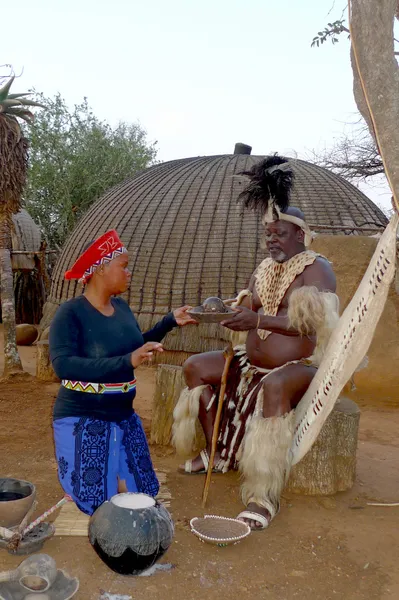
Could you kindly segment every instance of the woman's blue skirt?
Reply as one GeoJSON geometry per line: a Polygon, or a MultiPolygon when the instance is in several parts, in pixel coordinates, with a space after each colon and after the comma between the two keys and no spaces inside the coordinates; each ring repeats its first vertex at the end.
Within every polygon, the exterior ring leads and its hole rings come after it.
{"type": "Polygon", "coordinates": [[[125,481],[128,492],[142,492],[155,497],[159,490],[159,484],[153,467],[145,434],[139,417],[134,413],[129,419],[116,423],[85,417],[81,418],[73,417],[58,419],[53,422],[55,445],[59,479],[64,491],[71,496],[80,510],[90,515],[105,501],[118,493],[118,478],[125,481]]]}

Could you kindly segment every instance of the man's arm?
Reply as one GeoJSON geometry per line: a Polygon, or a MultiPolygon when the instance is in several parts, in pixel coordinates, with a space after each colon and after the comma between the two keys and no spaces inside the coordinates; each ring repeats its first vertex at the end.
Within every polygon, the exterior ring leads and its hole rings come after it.
{"type": "Polygon", "coordinates": [[[304,286],[313,286],[322,292],[329,292],[336,293],[336,278],[330,263],[325,259],[319,256],[313,264],[308,266],[303,272],[304,282],[304,286]]]}
{"type": "MultiPolygon", "coordinates": [[[[252,329],[263,329],[276,333],[289,336],[297,336],[300,334],[295,330],[289,327],[288,316],[275,316],[261,315],[245,308],[243,309],[237,309],[237,315],[228,320],[222,322],[222,324],[235,331],[246,331],[252,329]]],[[[308,266],[303,273],[304,286],[315,286],[319,291],[336,293],[336,278],[329,262],[319,257],[313,264],[308,266]]]]}

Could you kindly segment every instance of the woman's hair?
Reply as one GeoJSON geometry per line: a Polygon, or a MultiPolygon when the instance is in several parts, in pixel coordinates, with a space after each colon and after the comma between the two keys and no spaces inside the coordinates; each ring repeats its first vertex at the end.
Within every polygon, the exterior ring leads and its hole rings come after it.
{"type": "MultiPolygon", "coordinates": [[[[93,240],[85,244],[84,248],[83,246],[82,254],[87,251],[90,247],[95,241],[96,240],[93,240]]],[[[82,289],[85,290],[85,288],[90,281],[92,277],[92,274],[91,276],[86,279],[86,280],[82,285],[82,289]]]]}

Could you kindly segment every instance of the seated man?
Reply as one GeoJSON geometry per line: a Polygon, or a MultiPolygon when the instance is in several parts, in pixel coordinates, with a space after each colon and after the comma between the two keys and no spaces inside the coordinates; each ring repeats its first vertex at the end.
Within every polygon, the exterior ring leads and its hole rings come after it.
{"type": "MultiPolygon", "coordinates": [[[[234,355],[229,369],[214,471],[223,472],[239,467],[243,475],[242,498],[247,509],[238,516],[254,529],[264,529],[278,512],[280,497],[289,473],[289,454],[293,435],[294,409],[306,391],[315,374],[332,329],[338,320],[338,300],[335,294],[336,280],[330,264],[325,258],[306,248],[312,238],[301,210],[288,206],[293,174],[285,158],[274,156],[267,158],[244,174],[250,177],[250,183],[241,195],[247,208],[263,208],[267,249],[270,255],[258,267],[251,278],[249,288],[239,294],[240,307],[221,324],[236,332],[247,332],[245,345],[235,346],[234,355]]],[[[184,389],[174,411],[173,439],[178,452],[190,453],[195,435],[195,421],[198,416],[203,428],[207,446],[195,459],[188,461],[179,469],[186,473],[204,473],[208,466],[214,420],[217,408],[217,399],[225,360],[223,352],[209,352],[190,357],[184,364],[184,374],[188,388],[184,389]]]]}

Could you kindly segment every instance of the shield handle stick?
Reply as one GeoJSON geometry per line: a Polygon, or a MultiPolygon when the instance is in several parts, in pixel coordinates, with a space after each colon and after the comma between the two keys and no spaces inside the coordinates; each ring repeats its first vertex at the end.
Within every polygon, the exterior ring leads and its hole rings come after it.
{"type": "Polygon", "coordinates": [[[219,428],[221,417],[227,381],[227,377],[229,369],[234,353],[231,341],[228,346],[225,348],[224,353],[225,362],[222,376],[218,402],[217,412],[215,418],[212,437],[210,458],[203,492],[202,502],[202,506],[205,507],[209,491],[214,461],[219,433],[219,428]]]}

